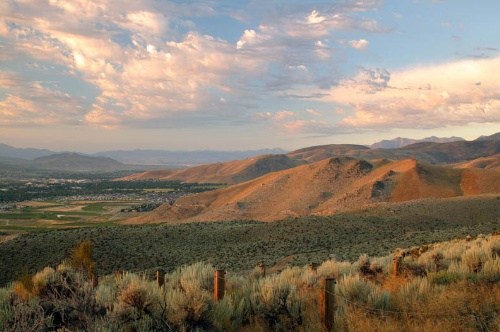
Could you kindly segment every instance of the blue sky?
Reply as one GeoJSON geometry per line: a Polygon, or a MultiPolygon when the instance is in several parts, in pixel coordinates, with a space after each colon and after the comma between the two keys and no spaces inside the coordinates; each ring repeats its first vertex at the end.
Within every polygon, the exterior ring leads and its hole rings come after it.
{"type": "Polygon", "coordinates": [[[459,136],[470,139],[500,131],[500,21],[495,17],[500,10],[500,2],[494,0],[472,1],[393,0],[289,1],[176,1],[154,0],[119,1],[113,0],[5,0],[0,3],[0,142],[19,147],[33,147],[90,152],[119,149],[216,150],[240,150],[279,147],[289,150],[320,144],[350,143],[365,144],[396,137],[459,136]]]}

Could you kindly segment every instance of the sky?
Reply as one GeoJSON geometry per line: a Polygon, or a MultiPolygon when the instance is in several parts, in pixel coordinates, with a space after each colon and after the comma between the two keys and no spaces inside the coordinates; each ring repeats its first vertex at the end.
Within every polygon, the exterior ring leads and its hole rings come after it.
{"type": "Polygon", "coordinates": [[[202,0],[177,1],[155,0],[1,0],[0,5],[0,142],[17,147],[47,148],[52,150],[89,152],[137,149],[190,150],[248,150],[268,148],[294,149],[323,144],[368,144],[397,137],[417,138],[458,136],[469,139],[500,132],[500,22],[500,0],[339,0],[335,1],[265,0],[220,1],[202,0]]]}

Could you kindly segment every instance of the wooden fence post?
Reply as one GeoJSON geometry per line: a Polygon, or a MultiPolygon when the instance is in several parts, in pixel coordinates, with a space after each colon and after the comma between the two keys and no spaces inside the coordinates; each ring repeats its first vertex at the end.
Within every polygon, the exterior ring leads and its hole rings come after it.
{"type": "Polygon", "coordinates": [[[219,269],[214,271],[214,301],[216,302],[223,299],[225,291],[225,271],[223,270],[219,270],[219,269]]]}
{"type": "Polygon", "coordinates": [[[335,298],[335,286],[336,282],[335,278],[326,278],[322,280],[323,291],[321,298],[321,316],[322,324],[326,332],[332,331],[334,327],[334,320],[336,307],[335,298]]]}
{"type": "Polygon", "coordinates": [[[93,273],[91,277],[92,287],[95,288],[98,286],[98,275],[94,273],[93,273]]]}
{"type": "Polygon", "coordinates": [[[160,269],[156,271],[156,278],[158,286],[158,287],[162,287],[164,285],[165,279],[165,271],[161,269],[160,269]]]}

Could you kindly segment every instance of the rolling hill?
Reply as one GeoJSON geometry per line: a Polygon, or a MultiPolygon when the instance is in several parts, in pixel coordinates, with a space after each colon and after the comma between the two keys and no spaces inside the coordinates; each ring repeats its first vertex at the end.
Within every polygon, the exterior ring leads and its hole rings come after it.
{"type": "Polygon", "coordinates": [[[397,160],[414,159],[431,164],[442,165],[462,162],[490,156],[500,153],[500,140],[483,140],[479,141],[459,141],[448,143],[437,143],[427,142],[410,145],[396,149],[371,149],[365,146],[345,144],[338,145],[334,144],[309,147],[290,152],[285,155],[281,154],[276,155],[268,154],[242,160],[196,166],[181,170],[158,170],[140,173],[116,180],[122,181],[151,179],[176,180],[187,182],[235,184],[250,180],[271,172],[279,171],[314,162],[334,157],[345,156],[367,160],[377,164],[376,160],[397,160]]]}
{"type": "Polygon", "coordinates": [[[233,161],[222,163],[216,163],[191,167],[183,170],[171,171],[173,170],[156,170],[141,173],[118,179],[117,180],[124,181],[149,179],[178,180],[186,182],[215,183],[234,184],[239,183],[253,179],[271,172],[274,172],[292,168],[305,163],[305,161],[292,159],[286,155],[280,154],[268,154],[241,160],[233,161]]]}
{"type": "Polygon", "coordinates": [[[398,148],[417,143],[425,142],[444,143],[452,142],[457,141],[465,141],[465,139],[458,137],[453,136],[453,137],[442,138],[434,136],[421,139],[414,139],[398,137],[390,140],[383,140],[379,142],[371,144],[370,148],[374,149],[381,148],[389,149],[398,148]]]}
{"type": "Polygon", "coordinates": [[[259,178],[225,188],[181,198],[173,205],[166,204],[149,214],[127,221],[127,223],[207,221],[247,219],[266,221],[274,221],[290,217],[314,215],[328,215],[344,211],[372,206],[381,202],[399,202],[429,198],[441,198],[476,195],[500,192],[500,172],[494,170],[472,169],[457,169],[426,164],[413,159],[399,161],[374,163],[349,157],[335,157],[281,171],[267,174],[259,178]]]}
{"type": "Polygon", "coordinates": [[[61,153],[37,158],[32,161],[32,166],[37,168],[44,169],[74,171],[83,171],[96,170],[94,171],[115,170],[122,169],[127,166],[108,157],[95,157],[87,156],[75,153],[61,153]]]}
{"type": "Polygon", "coordinates": [[[500,154],[498,154],[491,156],[487,157],[483,157],[472,160],[459,163],[453,165],[453,167],[460,168],[472,168],[493,169],[500,170],[500,154]]]}

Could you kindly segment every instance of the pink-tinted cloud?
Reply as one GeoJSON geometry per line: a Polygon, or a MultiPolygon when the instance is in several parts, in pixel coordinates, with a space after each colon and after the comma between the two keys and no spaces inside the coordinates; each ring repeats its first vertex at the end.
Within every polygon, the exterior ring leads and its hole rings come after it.
{"type": "Polygon", "coordinates": [[[500,82],[497,77],[500,69],[500,57],[488,59],[456,61],[439,65],[409,69],[390,73],[386,70],[362,70],[355,78],[341,82],[338,86],[330,90],[329,95],[323,99],[347,105],[354,110],[354,114],[346,117],[341,121],[341,125],[352,127],[381,128],[439,128],[451,125],[465,125],[473,123],[491,123],[500,121],[500,82]]]}
{"type": "Polygon", "coordinates": [[[368,49],[369,42],[365,39],[362,39],[358,40],[353,40],[349,41],[349,45],[354,48],[358,50],[364,51],[368,49]]]}

